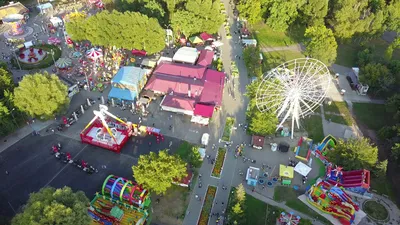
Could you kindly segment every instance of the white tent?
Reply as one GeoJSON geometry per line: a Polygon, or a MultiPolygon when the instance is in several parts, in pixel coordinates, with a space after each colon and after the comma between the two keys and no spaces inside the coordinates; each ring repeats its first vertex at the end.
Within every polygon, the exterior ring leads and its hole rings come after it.
{"type": "Polygon", "coordinates": [[[220,41],[215,41],[211,44],[214,46],[218,48],[219,47],[223,45],[224,44],[220,41]]]}
{"type": "Polygon", "coordinates": [[[253,39],[242,39],[242,43],[247,46],[251,45],[256,46],[257,44],[257,40],[253,39]]]}
{"type": "Polygon", "coordinates": [[[63,22],[61,18],[57,17],[52,17],[51,19],[50,17],[50,22],[51,22],[53,26],[58,27],[58,26],[63,24],[63,22]]]}
{"type": "Polygon", "coordinates": [[[294,171],[298,173],[303,176],[307,176],[311,170],[311,168],[305,164],[301,162],[300,162],[294,167],[294,171]]]}
{"type": "Polygon", "coordinates": [[[51,10],[53,9],[53,7],[51,3],[47,3],[39,5],[36,7],[39,9],[40,13],[46,13],[51,10]]]}
{"type": "Polygon", "coordinates": [[[180,47],[176,52],[173,57],[173,61],[176,62],[180,62],[184,63],[193,64],[194,65],[197,59],[199,54],[196,48],[186,47],[180,47]]]}
{"type": "Polygon", "coordinates": [[[33,46],[33,44],[34,46],[33,41],[29,41],[24,43],[25,48],[29,48],[33,46]]]}

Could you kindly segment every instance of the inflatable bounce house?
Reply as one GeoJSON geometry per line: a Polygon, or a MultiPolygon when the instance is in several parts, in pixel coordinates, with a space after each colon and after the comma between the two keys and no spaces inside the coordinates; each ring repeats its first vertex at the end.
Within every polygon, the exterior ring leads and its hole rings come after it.
{"type": "Polygon", "coordinates": [[[366,170],[343,171],[342,172],[342,167],[337,167],[337,166],[333,169],[330,163],[327,168],[326,179],[327,182],[333,185],[338,185],[336,186],[342,187],[349,191],[362,195],[370,195],[368,191],[370,187],[370,171],[366,170]]]}
{"type": "Polygon", "coordinates": [[[328,151],[333,150],[337,143],[337,140],[331,135],[329,135],[325,137],[320,144],[316,145],[314,149],[315,155],[323,162],[328,162],[327,158],[326,160],[326,155],[328,151]]]}
{"type": "Polygon", "coordinates": [[[346,225],[352,225],[355,219],[355,215],[356,211],[359,211],[359,205],[353,201],[351,197],[343,190],[339,186],[334,186],[327,182],[326,181],[318,180],[317,183],[310,187],[310,189],[306,191],[307,200],[312,206],[323,212],[331,215],[337,219],[341,224],[346,225]]]}
{"type": "Polygon", "coordinates": [[[133,182],[124,178],[111,175],[105,179],[102,189],[102,194],[96,193],[95,197],[91,202],[88,211],[93,220],[93,224],[112,225],[116,224],[121,225],[150,225],[150,209],[151,202],[149,193],[133,182]]]}
{"type": "Polygon", "coordinates": [[[305,137],[301,137],[298,142],[298,145],[294,148],[295,156],[296,158],[302,160],[306,162],[308,162],[309,159],[312,151],[313,142],[312,140],[305,137]]]}

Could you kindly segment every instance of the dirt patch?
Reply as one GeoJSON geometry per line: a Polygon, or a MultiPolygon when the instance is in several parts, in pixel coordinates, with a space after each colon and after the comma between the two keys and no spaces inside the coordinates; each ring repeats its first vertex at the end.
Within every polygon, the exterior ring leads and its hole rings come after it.
{"type": "Polygon", "coordinates": [[[175,185],[169,190],[168,190],[167,194],[163,196],[159,196],[154,194],[152,196],[152,209],[153,207],[152,221],[158,224],[169,225],[182,225],[186,210],[190,200],[189,195],[189,189],[184,187],[176,186],[175,185]],[[159,199],[159,202],[156,200],[159,199]]]}

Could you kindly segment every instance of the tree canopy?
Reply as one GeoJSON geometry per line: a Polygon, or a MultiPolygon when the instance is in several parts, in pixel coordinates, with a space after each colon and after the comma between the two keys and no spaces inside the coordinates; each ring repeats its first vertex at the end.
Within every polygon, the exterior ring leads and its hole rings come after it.
{"type": "Polygon", "coordinates": [[[93,45],[106,46],[106,47],[113,46],[120,48],[144,50],[151,54],[161,51],[165,45],[165,32],[155,18],[150,18],[138,12],[129,12],[129,11],[122,13],[114,10],[113,12],[103,11],[85,19],[73,19],[66,24],[66,30],[73,40],[89,40],[93,45]]]}
{"type": "Polygon", "coordinates": [[[175,32],[181,32],[187,37],[197,33],[205,32],[213,34],[217,32],[223,22],[224,18],[220,11],[220,2],[215,0],[188,0],[183,6],[183,7],[177,10],[171,20],[171,24],[175,32]]]}
{"type": "Polygon", "coordinates": [[[305,37],[309,38],[309,41],[306,42],[306,54],[312,57],[320,60],[326,64],[330,64],[334,62],[336,58],[337,54],[337,48],[338,46],[332,31],[323,25],[319,25],[317,26],[313,26],[306,29],[305,33],[305,37]]]}
{"type": "Polygon", "coordinates": [[[387,91],[390,87],[392,85],[395,83],[395,79],[391,74],[389,69],[385,65],[378,63],[370,63],[360,68],[360,73],[359,78],[360,82],[364,84],[368,84],[372,92],[378,93],[387,91]]]}
{"type": "Polygon", "coordinates": [[[351,139],[346,141],[339,139],[337,144],[334,150],[328,151],[327,156],[330,162],[338,166],[342,166],[344,170],[350,170],[367,169],[372,170],[375,166],[378,160],[378,148],[370,144],[369,140],[365,138],[361,138],[359,139],[351,139]]]}
{"type": "Polygon", "coordinates": [[[299,13],[298,9],[302,7],[305,2],[304,0],[265,0],[265,8],[267,17],[266,22],[272,29],[279,31],[286,31],[289,27],[296,19],[298,17],[299,13]]]}
{"type": "Polygon", "coordinates": [[[32,75],[28,75],[24,76],[23,80],[19,83],[19,87],[15,88],[14,93],[15,97],[14,98],[15,106],[22,111],[32,116],[43,116],[48,118],[53,116],[61,111],[67,107],[69,103],[69,99],[67,95],[67,86],[62,83],[56,75],[50,75],[46,72],[43,74],[37,73],[32,75]]]}
{"type": "Polygon", "coordinates": [[[257,77],[261,77],[262,75],[262,65],[260,62],[260,52],[259,48],[252,46],[247,46],[243,51],[243,59],[247,68],[249,76],[257,77]]]}
{"type": "Polygon", "coordinates": [[[57,189],[50,187],[42,188],[39,192],[31,194],[27,203],[23,208],[23,212],[16,215],[12,221],[12,225],[37,225],[41,224],[64,225],[76,225],[78,224],[83,225],[90,224],[91,220],[87,212],[87,208],[89,201],[82,191],[74,192],[68,186],[61,189],[57,189]]]}
{"type": "Polygon", "coordinates": [[[252,118],[250,118],[249,131],[252,134],[264,136],[270,135],[275,133],[278,123],[278,118],[277,118],[275,113],[263,112],[259,112],[261,111],[257,110],[252,113],[252,118]]]}
{"type": "Polygon", "coordinates": [[[253,24],[258,22],[262,20],[262,15],[261,0],[239,0],[238,3],[237,7],[241,14],[240,16],[246,18],[248,22],[253,24]]]}
{"type": "Polygon", "coordinates": [[[135,180],[146,188],[149,189],[157,194],[164,194],[168,188],[172,186],[172,182],[176,179],[179,180],[185,177],[187,173],[186,163],[178,156],[168,154],[167,150],[163,150],[157,154],[151,151],[149,155],[141,155],[138,162],[138,166],[132,166],[132,168],[135,180]]]}

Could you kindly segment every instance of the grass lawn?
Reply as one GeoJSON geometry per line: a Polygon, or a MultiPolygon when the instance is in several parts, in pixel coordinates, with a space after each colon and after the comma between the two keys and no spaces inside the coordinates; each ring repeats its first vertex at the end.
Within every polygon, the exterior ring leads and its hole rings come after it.
{"type": "Polygon", "coordinates": [[[353,103],[353,110],[357,118],[358,119],[367,126],[368,126],[369,129],[376,130],[376,131],[383,127],[394,123],[391,120],[392,116],[388,114],[385,110],[385,105],[381,104],[363,103],[353,103]]]}
{"type": "Polygon", "coordinates": [[[375,190],[378,194],[382,195],[386,195],[390,197],[389,198],[395,202],[396,200],[396,196],[391,182],[385,177],[378,177],[372,176],[371,179],[371,190],[375,190]]]}
{"type": "Polygon", "coordinates": [[[260,47],[271,47],[291,45],[295,44],[303,40],[305,28],[302,26],[294,26],[290,28],[288,32],[283,32],[275,31],[267,25],[263,23],[259,23],[251,26],[250,30],[257,40],[260,47]]]}
{"type": "Polygon", "coordinates": [[[353,124],[353,119],[351,114],[347,106],[346,102],[340,102],[332,101],[331,105],[325,104],[324,105],[324,111],[325,119],[328,120],[330,119],[333,122],[350,126],[353,124]],[[331,115],[333,114],[338,114],[336,115],[331,115]]]}
{"type": "Polygon", "coordinates": [[[366,213],[372,218],[378,220],[386,220],[388,217],[388,212],[386,208],[381,204],[375,201],[371,200],[369,200],[364,203],[362,207],[365,213],[366,213]]]}
{"type": "Polygon", "coordinates": [[[225,124],[225,125],[222,138],[220,138],[224,141],[228,141],[226,142],[230,141],[230,137],[232,132],[232,128],[235,122],[235,119],[231,117],[227,117],[225,124]]]}
{"type": "Polygon", "coordinates": [[[323,140],[324,136],[323,129],[322,120],[321,116],[317,115],[311,115],[311,116],[306,118],[302,120],[304,122],[302,123],[304,128],[307,132],[310,139],[313,139],[314,143],[317,143],[323,140]]]}
{"type": "Polygon", "coordinates": [[[297,51],[286,50],[284,51],[262,52],[264,58],[263,63],[263,72],[266,72],[275,67],[279,66],[279,65],[284,63],[284,62],[298,58],[304,58],[304,56],[301,52],[297,51]]]}
{"type": "Polygon", "coordinates": [[[331,224],[328,220],[321,216],[316,212],[312,209],[310,208],[301,201],[297,199],[298,195],[294,189],[289,187],[279,186],[275,188],[274,193],[274,200],[280,202],[281,202],[285,201],[287,206],[297,211],[305,214],[322,222],[326,224],[331,224]]]}
{"type": "Polygon", "coordinates": [[[280,213],[284,211],[284,210],[274,206],[269,205],[257,199],[250,195],[246,195],[245,205],[245,209],[244,213],[246,220],[246,224],[258,225],[271,224],[275,224],[276,219],[279,217],[280,213]]]}
{"type": "Polygon", "coordinates": [[[317,158],[313,158],[313,163],[314,161],[317,165],[318,163],[318,171],[319,171],[317,176],[313,178],[308,180],[306,184],[307,186],[315,184],[318,178],[320,177],[324,177],[326,173],[326,169],[324,164],[321,160],[317,158]]]}
{"type": "MultiPolygon", "coordinates": [[[[340,44],[338,47],[337,54],[337,58],[335,63],[344,66],[351,67],[356,66],[357,56],[358,52],[361,50],[365,49],[367,47],[371,47],[372,49],[373,55],[375,59],[372,60],[376,62],[376,58],[380,58],[384,57],[386,48],[389,44],[384,40],[380,38],[379,39],[375,39],[370,41],[365,44],[365,47],[361,47],[360,43],[355,43],[353,42],[345,44],[340,44]]],[[[400,59],[400,50],[396,49],[393,53],[393,59],[400,59]]]]}

